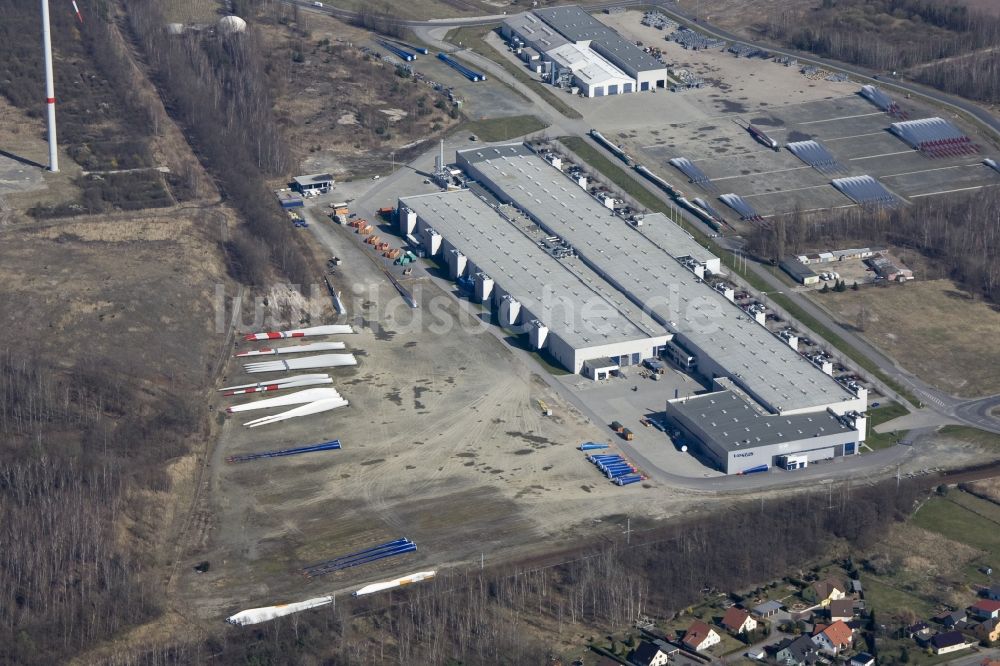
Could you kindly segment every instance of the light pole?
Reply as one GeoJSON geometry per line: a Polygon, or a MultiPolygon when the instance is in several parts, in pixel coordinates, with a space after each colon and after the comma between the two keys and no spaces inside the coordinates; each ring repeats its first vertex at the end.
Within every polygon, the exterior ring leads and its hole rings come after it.
{"type": "Polygon", "coordinates": [[[391,162],[392,166],[391,169],[391,173],[394,173],[395,168],[394,155],[394,151],[390,152],[391,158],[391,162]]]}

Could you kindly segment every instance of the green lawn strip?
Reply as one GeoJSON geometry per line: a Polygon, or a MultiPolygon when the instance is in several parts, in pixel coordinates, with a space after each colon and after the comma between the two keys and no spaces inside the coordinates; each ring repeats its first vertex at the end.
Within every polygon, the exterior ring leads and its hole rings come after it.
{"type": "Polygon", "coordinates": [[[869,430],[865,441],[869,448],[877,450],[889,447],[899,442],[904,436],[906,431],[878,433],[874,427],[909,413],[907,409],[898,403],[890,403],[871,410],[869,414],[869,430]]]}
{"type": "MultiPolygon", "coordinates": [[[[961,542],[978,549],[988,552],[994,561],[1000,556],[1000,530],[996,524],[966,507],[945,497],[932,497],[921,506],[913,518],[913,524],[938,533],[950,539],[961,542]]],[[[969,497],[987,505],[985,501],[969,497]]]]}
{"type": "Polygon", "coordinates": [[[933,603],[906,591],[897,588],[875,576],[862,573],[861,578],[865,591],[865,597],[868,607],[883,617],[906,610],[911,610],[921,617],[929,617],[934,614],[935,607],[933,603]]]}
{"type": "Polygon", "coordinates": [[[493,61],[502,67],[524,85],[528,86],[561,114],[569,118],[576,119],[583,118],[581,114],[558,97],[551,89],[540,82],[530,77],[525,69],[511,62],[485,41],[485,35],[497,28],[496,24],[486,26],[464,27],[452,30],[445,36],[445,41],[467,48],[493,61]]]}
{"type": "Polygon", "coordinates": [[[943,427],[939,430],[940,434],[945,435],[987,447],[996,448],[1000,448],[1000,434],[990,432],[967,426],[948,425],[943,427]]]}
{"type": "MultiPolygon", "coordinates": [[[[664,213],[717,255],[730,270],[744,278],[750,285],[759,291],[770,292],[772,287],[750,269],[743,270],[729,253],[684,220],[672,208],[667,206],[656,196],[645,188],[622,169],[579,137],[560,137],[559,141],[641,204],[651,210],[664,213]]],[[[858,365],[879,379],[916,406],[921,405],[916,396],[881,371],[875,363],[809,314],[783,294],[769,293],[769,299],[779,305],[794,318],[844,353],[858,365]]]]}
{"type": "Polygon", "coordinates": [[[548,125],[534,115],[522,115],[521,116],[503,117],[467,122],[458,127],[458,131],[475,135],[480,140],[489,142],[504,141],[543,130],[548,125]]]}

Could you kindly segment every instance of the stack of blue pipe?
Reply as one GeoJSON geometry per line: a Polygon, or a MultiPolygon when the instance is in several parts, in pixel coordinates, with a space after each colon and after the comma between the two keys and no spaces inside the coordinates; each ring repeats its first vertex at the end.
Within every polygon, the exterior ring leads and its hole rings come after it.
{"type": "Polygon", "coordinates": [[[416,551],[418,546],[407,538],[402,538],[387,543],[313,565],[303,569],[304,575],[310,578],[327,574],[360,565],[374,562],[388,557],[416,551]]]}
{"type": "Polygon", "coordinates": [[[577,447],[581,451],[586,451],[606,449],[610,446],[607,444],[597,443],[593,442],[586,442],[577,447]]]}
{"type": "Polygon", "coordinates": [[[635,473],[635,469],[624,457],[619,454],[591,454],[586,457],[592,463],[610,480],[620,486],[631,484],[641,480],[641,476],[635,473]]]}
{"type": "Polygon", "coordinates": [[[336,439],[321,443],[305,446],[286,449],[231,456],[227,458],[227,462],[233,463],[246,462],[260,459],[290,456],[304,453],[333,450],[337,450],[341,449],[341,445],[340,440],[336,439]]]}

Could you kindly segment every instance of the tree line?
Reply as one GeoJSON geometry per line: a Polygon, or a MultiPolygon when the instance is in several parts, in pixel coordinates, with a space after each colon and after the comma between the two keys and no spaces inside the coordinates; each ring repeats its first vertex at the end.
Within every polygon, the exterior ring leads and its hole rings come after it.
{"type": "Polygon", "coordinates": [[[356,599],[338,599],[337,605],[250,627],[223,629],[206,640],[185,642],[145,652],[117,654],[109,663],[118,666],[200,663],[210,657],[216,663],[333,663],[346,666],[380,664],[543,664],[556,655],[550,646],[554,639],[583,646],[582,630],[595,634],[627,628],[642,615],[666,620],[704,597],[706,588],[730,591],[745,590],[780,577],[797,577],[812,563],[829,557],[839,543],[859,552],[874,546],[894,522],[905,520],[925,490],[917,481],[892,482],[852,487],[849,482],[821,491],[761,501],[747,500],[735,507],[717,506],[676,522],[632,534],[628,541],[620,534],[596,536],[589,544],[549,556],[560,564],[517,564],[484,571],[442,572],[435,581],[409,588],[405,594],[356,599]]]}
{"type": "Polygon", "coordinates": [[[797,254],[820,247],[889,244],[918,251],[932,260],[944,276],[950,277],[969,291],[995,303],[1000,303],[1000,217],[1000,193],[994,188],[985,188],[966,198],[942,196],[920,198],[909,205],[890,210],[854,207],[840,211],[827,211],[806,216],[800,212],[776,218],[770,228],[756,228],[747,235],[747,249],[759,258],[776,261],[790,254],[797,254]]]}
{"type": "Polygon", "coordinates": [[[157,538],[144,513],[150,510],[142,498],[148,492],[168,489],[163,464],[187,451],[185,440],[198,425],[196,406],[168,397],[151,399],[125,371],[81,362],[69,370],[57,369],[32,355],[5,350],[0,355],[0,522],[0,663],[43,664],[58,662],[157,614],[161,592],[156,581],[143,574],[149,564],[147,546],[157,538]]]}
{"type": "Polygon", "coordinates": [[[789,10],[772,14],[767,19],[762,29],[764,35],[797,49],[880,70],[901,70],[912,66],[1000,45],[1000,18],[978,13],[959,3],[932,0],[824,0],[821,5],[807,11],[789,10]]]}
{"type": "Polygon", "coordinates": [[[214,177],[225,198],[241,213],[244,223],[226,247],[234,260],[235,278],[254,284],[262,284],[275,268],[294,283],[307,284],[312,276],[289,221],[267,186],[267,177],[285,176],[292,167],[290,152],[273,113],[272,83],[266,58],[267,49],[253,31],[231,35],[190,33],[169,35],[159,4],[153,0],[139,0],[129,4],[128,23],[153,72],[154,80],[168,102],[168,110],[184,127],[192,146],[214,177]]]}
{"type": "Polygon", "coordinates": [[[992,104],[1000,103],[1000,49],[987,52],[974,54],[964,57],[930,63],[911,72],[912,76],[918,81],[949,93],[992,104]]]}

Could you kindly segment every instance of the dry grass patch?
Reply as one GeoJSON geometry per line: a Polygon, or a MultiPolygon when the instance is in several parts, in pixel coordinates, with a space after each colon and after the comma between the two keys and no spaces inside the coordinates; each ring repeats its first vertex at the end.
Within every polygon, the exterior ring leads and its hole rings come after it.
{"type": "Polygon", "coordinates": [[[975,494],[988,499],[994,502],[1000,503],[1000,478],[985,479],[987,480],[976,481],[968,484],[970,488],[975,494]]]}
{"type": "Polygon", "coordinates": [[[918,281],[902,285],[890,285],[886,288],[817,295],[816,300],[834,312],[849,326],[858,326],[862,307],[866,312],[863,335],[898,361],[907,369],[931,384],[956,395],[972,397],[1000,392],[1000,377],[995,369],[1000,366],[1000,346],[990,343],[1000,335],[1000,313],[985,302],[974,299],[949,280],[918,281]]]}
{"type": "Polygon", "coordinates": [[[167,21],[186,24],[199,23],[213,23],[221,17],[221,3],[216,0],[163,0],[162,9],[164,17],[167,21]]]}

